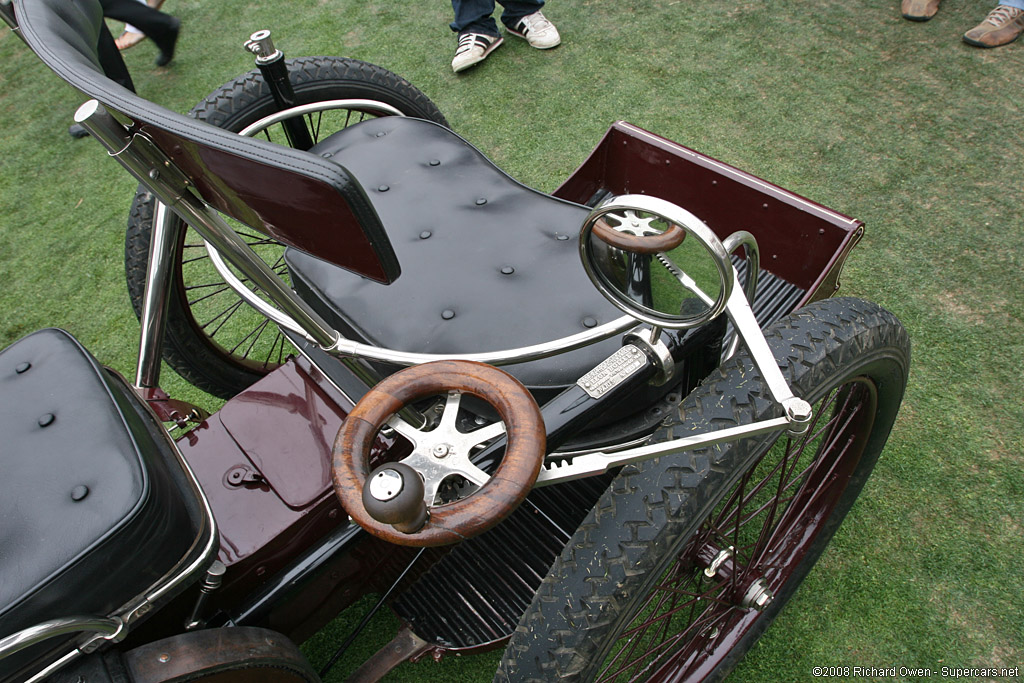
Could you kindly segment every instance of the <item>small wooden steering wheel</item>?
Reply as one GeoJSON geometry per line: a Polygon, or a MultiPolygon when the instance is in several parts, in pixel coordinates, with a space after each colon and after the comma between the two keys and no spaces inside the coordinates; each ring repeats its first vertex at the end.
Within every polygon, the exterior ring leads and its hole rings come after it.
{"type": "MultiPolygon", "coordinates": [[[[340,429],[333,447],[333,481],[335,491],[348,515],[367,531],[394,544],[417,546],[436,546],[459,542],[490,529],[507,516],[523,501],[539,474],[545,454],[545,428],[538,405],[523,385],[496,367],[468,361],[447,360],[410,367],[388,377],[370,390],[354,407],[340,429]],[[423,478],[423,487],[415,480],[416,496],[422,495],[429,513],[423,527],[412,533],[403,533],[390,523],[383,523],[369,513],[363,499],[369,472],[369,454],[379,429],[386,424],[413,442],[414,452],[400,462],[416,471],[406,476],[423,478]],[[428,431],[417,429],[395,415],[401,408],[415,400],[439,394],[448,394],[439,425],[428,431]],[[498,413],[505,427],[499,422],[467,433],[457,430],[457,414],[463,392],[487,401],[498,413]],[[468,459],[473,448],[503,434],[508,434],[504,458],[490,477],[468,459]],[[443,480],[457,473],[481,488],[456,502],[433,505],[437,489],[443,480]]],[[[401,466],[386,474],[398,477],[396,470],[410,471],[401,466]]]]}
{"type": "Polygon", "coordinates": [[[686,236],[686,231],[678,225],[672,224],[663,232],[656,230],[649,225],[650,219],[639,219],[634,210],[626,210],[624,215],[607,214],[596,221],[593,227],[593,234],[608,245],[633,253],[650,255],[673,250],[683,242],[686,236]],[[616,228],[607,222],[607,217],[619,221],[622,227],[616,228]]]}

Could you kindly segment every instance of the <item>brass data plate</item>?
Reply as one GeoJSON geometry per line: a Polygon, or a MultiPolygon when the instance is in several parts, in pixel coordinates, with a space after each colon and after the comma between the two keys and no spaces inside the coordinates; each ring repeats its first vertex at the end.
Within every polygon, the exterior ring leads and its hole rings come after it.
{"type": "Polygon", "coordinates": [[[626,345],[578,380],[577,384],[590,396],[596,399],[601,397],[625,380],[646,364],[646,356],[640,349],[632,345],[626,345]]]}

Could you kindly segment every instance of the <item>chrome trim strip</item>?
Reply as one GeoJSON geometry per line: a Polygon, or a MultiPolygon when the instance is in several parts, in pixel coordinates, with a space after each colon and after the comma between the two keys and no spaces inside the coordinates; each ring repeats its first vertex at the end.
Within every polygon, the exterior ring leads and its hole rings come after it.
{"type": "Polygon", "coordinates": [[[430,354],[398,351],[375,347],[341,338],[326,351],[342,356],[353,356],[403,365],[415,365],[438,360],[462,359],[500,366],[544,358],[581,348],[636,327],[640,322],[631,316],[623,316],[613,321],[587,331],[534,345],[496,351],[467,354],[430,354]]]}
{"type": "Polygon", "coordinates": [[[575,457],[571,463],[560,464],[556,462],[545,463],[535,483],[536,487],[602,474],[612,468],[667,455],[671,455],[742,438],[780,430],[790,427],[790,420],[784,416],[750,424],[727,428],[615,452],[597,452],[575,457]]]}
{"type": "Polygon", "coordinates": [[[267,116],[241,130],[239,135],[250,137],[270,126],[292,117],[336,109],[344,108],[366,110],[378,110],[382,115],[391,116],[406,116],[401,111],[391,105],[373,100],[361,99],[345,99],[318,102],[292,107],[267,116]]]}
{"type": "MultiPolygon", "coordinates": [[[[580,348],[633,328],[640,323],[631,316],[624,316],[613,321],[587,331],[530,346],[487,352],[468,354],[428,354],[380,348],[347,339],[334,329],[338,337],[332,345],[319,345],[331,354],[388,362],[400,365],[416,365],[438,360],[462,359],[497,365],[505,365],[548,357],[580,348]]],[[[298,323],[270,305],[242,283],[230,270],[212,245],[206,244],[211,262],[224,280],[245,302],[276,323],[317,344],[298,323]]]]}
{"type": "Polygon", "coordinates": [[[0,660],[38,643],[51,638],[74,633],[85,632],[94,633],[105,640],[116,640],[125,632],[126,624],[118,617],[111,618],[91,616],[71,616],[49,620],[24,629],[0,639],[0,660]]]}
{"type": "MultiPolygon", "coordinates": [[[[752,307],[755,299],[760,267],[759,260],[759,249],[754,235],[747,231],[737,231],[723,240],[723,245],[729,254],[733,254],[740,246],[744,246],[747,259],[747,280],[743,289],[748,302],[752,307]]],[[[726,360],[736,353],[741,337],[736,333],[730,342],[729,346],[723,351],[722,360],[726,360]]]]}

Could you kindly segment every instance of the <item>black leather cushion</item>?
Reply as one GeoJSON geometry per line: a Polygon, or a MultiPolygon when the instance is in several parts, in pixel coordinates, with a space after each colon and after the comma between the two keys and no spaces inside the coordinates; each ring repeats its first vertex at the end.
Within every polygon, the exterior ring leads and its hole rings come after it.
{"type": "MultiPolygon", "coordinates": [[[[367,121],[334,134],[310,150],[341,162],[365,187],[397,253],[403,275],[395,282],[385,287],[293,250],[286,255],[297,289],[348,337],[394,349],[428,353],[474,353],[529,345],[580,332],[622,316],[600,296],[585,275],[578,255],[577,236],[589,209],[532,190],[503,173],[470,144],[444,127],[418,119],[386,117],[367,121]]],[[[549,394],[571,384],[620,346],[616,338],[574,352],[507,368],[536,393],[549,394]]]]}
{"type": "MultiPolygon", "coordinates": [[[[51,618],[81,614],[107,615],[147,589],[187,553],[196,535],[196,501],[183,492],[180,471],[174,472],[167,442],[155,437],[156,424],[148,424],[136,401],[66,331],[50,329],[37,332],[0,351],[0,612],[0,637],[51,618]]],[[[4,660],[0,673],[13,662],[4,660]]]]}

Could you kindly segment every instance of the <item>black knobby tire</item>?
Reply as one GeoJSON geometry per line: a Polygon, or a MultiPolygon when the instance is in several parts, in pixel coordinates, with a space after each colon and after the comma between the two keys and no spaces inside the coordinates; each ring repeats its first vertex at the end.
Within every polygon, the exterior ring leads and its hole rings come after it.
{"type": "MultiPolygon", "coordinates": [[[[727,674],[768,626],[814,564],[859,493],[887,439],[900,404],[908,376],[910,354],[907,333],[896,318],[880,307],[858,299],[834,299],[812,304],[768,327],[765,335],[795,393],[814,404],[816,417],[806,437],[791,439],[777,433],[624,467],[557,558],[507,647],[496,680],[666,680],[718,680],[727,674]],[[736,605],[759,600],[769,601],[763,610],[736,605]],[[705,573],[717,558],[720,562],[709,579],[705,573]]],[[[659,439],[780,416],[759,376],[744,352],[725,363],[683,402],[680,420],[659,434],[659,439]]]]}
{"type": "MultiPolygon", "coordinates": [[[[279,365],[288,352],[288,345],[275,326],[239,300],[212,268],[201,240],[192,230],[181,230],[173,268],[172,290],[162,356],[175,371],[198,388],[226,399],[234,395],[279,365]]],[[[422,118],[447,126],[447,121],[425,94],[397,75],[378,66],[351,59],[335,57],[310,57],[288,60],[289,76],[296,94],[296,105],[339,99],[373,100],[391,105],[407,116],[422,118]]],[[[192,110],[189,115],[235,133],[277,111],[271,92],[257,69],[215,90],[192,110]]],[[[125,244],[125,269],[131,302],[137,316],[141,315],[155,198],[141,185],[131,205],[125,244]]],[[[374,114],[355,109],[332,113],[307,115],[307,122],[315,141],[374,114]]],[[[287,278],[282,245],[246,228],[239,231],[276,271],[287,278]]],[[[262,134],[277,143],[288,144],[282,130],[262,134]]]]}

